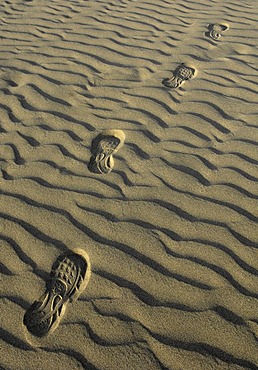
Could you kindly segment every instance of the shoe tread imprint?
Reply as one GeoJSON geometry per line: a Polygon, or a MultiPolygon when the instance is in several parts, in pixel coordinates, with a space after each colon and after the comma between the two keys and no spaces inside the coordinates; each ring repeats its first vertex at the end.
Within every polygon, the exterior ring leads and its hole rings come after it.
{"type": "Polygon", "coordinates": [[[43,336],[55,330],[59,323],[65,311],[68,301],[71,302],[76,300],[86,285],[89,275],[87,276],[87,270],[90,266],[84,256],[74,253],[61,255],[53,264],[49,278],[46,283],[46,291],[41,297],[30,306],[24,316],[24,323],[30,332],[36,336],[43,336]]]}

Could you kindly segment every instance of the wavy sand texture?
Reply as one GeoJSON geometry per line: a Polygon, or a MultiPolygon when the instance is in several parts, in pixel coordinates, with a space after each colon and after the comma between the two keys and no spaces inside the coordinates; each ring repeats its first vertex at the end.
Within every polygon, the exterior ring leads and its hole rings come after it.
{"type": "Polygon", "coordinates": [[[3,0],[0,6],[1,65],[0,70],[0,246],[1,280],[0,305],[1,319],[0,368],[7,370],[97,369],[105,370],[168,369],[173,370],[258,369],[258,323],[257,182],[258,178],[257,77],[257,18],[258,3],[252,0],[237,1],[207,0],[88,0],[30,0],[3,0]],[[22,322],[25,311],[44,291],[44,284],[53,262],[59,254],[75,247],[86,249],[93,267],[89,285],[65,316],[55,333],[39,340],[29,338],[22,322]],[[116,154],[114,170],[105,176],[92,173],[87,169],[92,141],[102,130],[121,129],[126,135],[125,145],[116,154]],[[180,63],[195,66],[197,76],[176,89],[167,89],[161,81],[169,77],[180,63]],[[226,24],[229,28],[217,42],[205,35],[210,24],[226,24]]]}

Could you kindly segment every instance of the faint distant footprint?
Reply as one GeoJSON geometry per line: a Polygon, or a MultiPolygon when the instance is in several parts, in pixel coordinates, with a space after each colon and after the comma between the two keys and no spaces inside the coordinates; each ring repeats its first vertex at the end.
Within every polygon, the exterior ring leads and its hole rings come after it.
{"type": "Polygon", "coordinates": [[[118,151],[118,150],[123,144],[125,139],[125,135],[123,131],[119,130],[108,130],[101,133],[92,141],[91,150],[92,156],[88,165],[88,169],[92,172],[102,174],[106,174],[112,171],[114,165],[113,154],[118,151]]]}
{"type": "Polygon", "coordinates": [[[185,81],[189,80],[196,74],[196,70],[194,68],[187,66],[183,63],[182,62],[175,70],[171,78],[167,78],[162,81],[163,85],[164,85],[167,87],[173,88],[177,88],[181,86],[185,81]]]}
{"type": "Polygon", "coordinates": [[[221,33],[227,30],[228,30],[229,27],[227,25],[219,24],[210,24],[208,27],[208,32],[205,33],[205,35],[211,38],[216,41],[221,37],[221,33]]]}

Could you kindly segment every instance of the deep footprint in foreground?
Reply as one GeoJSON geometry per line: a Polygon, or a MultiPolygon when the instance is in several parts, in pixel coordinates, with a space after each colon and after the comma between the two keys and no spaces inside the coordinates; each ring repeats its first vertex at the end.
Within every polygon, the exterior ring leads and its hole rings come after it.
{"type": "Polygon", "coordinates": [[[171,78],[167,78],[162,81],[163,85],[170,88],[177,88],[181,86],[185,81],[189,80],[196,74],[196,70],[194,68],[187,66],[183,63],[182,62],[175,70],[171,78]]]}
{"type": "Polygon", "coordinates": [[[114,165],[113,154],[118,151],[118,150],[123,144],[125,139],[125,135],[123,131],[119,130],[108,130],[101,133],[92,141],[91,150],[92,156],[88,165],[88,169],[92,172],[100,174],[106,174],[112,171],[114,165]]]}
{"type": "Polygon", "coordinates": [[[58,257],[52,266],[52,270],[46,284],[46,289],[44,294],[29,307],[24,316],[23,323],[34,336],[42,337],[53,332],[58,326],[65,312],[67,304],[76,300],[86,287],[89,281],[91,273],[91,267],[88,255],[85,251],[79,248],[76,248],[58,257]]]}
{"type": "Polygon", "coordinates": [[[229,27],[227,25],[219,24],[211,24],[208,26],[208,30],[210,30],[205,34],[214,40],[216,41],[220,39],[221,35],[221,33],[227,30],[228,30],[229,27]]]}

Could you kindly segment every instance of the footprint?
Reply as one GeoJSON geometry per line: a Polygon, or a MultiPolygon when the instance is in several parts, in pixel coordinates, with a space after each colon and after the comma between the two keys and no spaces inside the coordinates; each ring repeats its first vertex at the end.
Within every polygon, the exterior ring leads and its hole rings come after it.
{"type": "Polygon", "coordinates": [[[171,78],[167,78],[162,81],[163,85],[170,88],[177,88],[181,86],[185,81],[189,80],[196,74],[196,70],[194,68],[186,66],[183,62],[182,64],[181,64],[177,67],[173,73],[173,75],[171,78]]]}
{"type": "Polygon", "coordinates": [[[34,336],[42,337],[53,332],[59,324],[65,312],[68,303],[76,300],[88,284],[91,272],[91,268],[88,255],[84,250],[77,248],[58,257],[58,258],[54,263],[49,277],[46,283],[46,290],[44,294],[29,307],[24,316],[23,323],[34,336]]]}
{"type": "Polygon", "coordinates": [[[92,141],[91,150],[92,156],[88,165],[88,169],[92,172],[102,174],[106,174],[112,171],[114,164],[113,155],[123,144],[125,139],[125,135],[123,131],[119,130],[108,130],[101,133],[92,141]]]}
{"type": "Polygon", "coordinates": [[[204,34],[207,34],[205,35],[211,38],[216,41],[221,37],[221,33],[225,31],[229,28],[227,25],[219,24],[211,24],[208,26],[208,30],[210,30],[204,34]]]}

